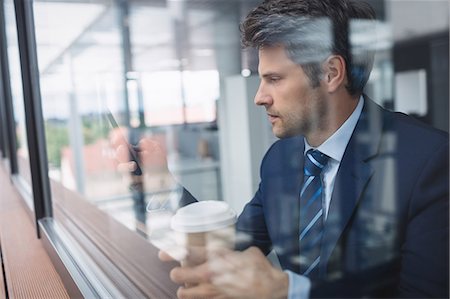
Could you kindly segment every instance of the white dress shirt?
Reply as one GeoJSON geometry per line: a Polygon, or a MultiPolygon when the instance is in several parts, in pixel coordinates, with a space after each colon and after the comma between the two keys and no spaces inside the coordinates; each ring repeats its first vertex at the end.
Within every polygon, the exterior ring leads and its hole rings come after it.
{"type": "MultiPolygon", "coordinates": [[[[326,166],[322,171],[321,175],[324,189],[324,197],[322,202],[325,220],[327,219],[334,184],[338,169],[347,146],[355,128],[362,111],[364,103],[363,97],[361,96],[355,109],[348,119],[344,122],[338,130],[324,142],[316,148],[309,145],[306,139],[304,140],[305,146],[304,154],[310,149],[316,149],[330,157],[326,166]]],[[[289,289],[288,298],[305,299],[309,298],[309,293],[311,284],[309,279],[305,276],[286,270],[285,272],[289,275],[289,289]]]]}

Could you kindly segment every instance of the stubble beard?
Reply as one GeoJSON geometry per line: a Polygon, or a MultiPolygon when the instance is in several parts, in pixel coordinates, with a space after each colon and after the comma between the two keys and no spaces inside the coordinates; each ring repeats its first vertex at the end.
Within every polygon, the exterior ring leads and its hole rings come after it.
{"type": "Polygon", "coordinates": [[[302,135],[306,137],[325,131],[328,127],[327,117],[329,110],[326,100],[318,95],[315,95],[312,100],[316,104],[309,108],[296,113],[291,112],[280,117],[281,124],[278,133],[275,127],[272,129],[275,136],[281,139],[302,135]]]}
{"type": "Polygon", "coordinates": [[[273,132],[276,137],[282,139],[306,134],[310,131],[311,125],[307,117],[303,116],[299,118],[298,114],[290,113],[282,116],[279,120],[278,129],[276,124],[273,125],[273,132]]]}

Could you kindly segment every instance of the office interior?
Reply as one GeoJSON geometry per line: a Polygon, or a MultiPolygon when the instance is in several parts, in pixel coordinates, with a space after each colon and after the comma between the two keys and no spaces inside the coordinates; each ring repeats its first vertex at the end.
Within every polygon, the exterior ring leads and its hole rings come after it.
{"type": "MultiPolygon", "coordinates": [[[[125,140],[139,153],[139,140],[146,139],[158,142],[177,181],[198,199],[227,201],[238,214],[257,188],[259,180],[259,166],[265,152],[275,140],[264,109],[253,104],[253,97],[259,85],[257,51],[240,47],[239,23],[258,0],[2,0],[0,8],[0,144],[3,178],[9,180],[35,230],[30,238],[40,239],[69,297],[100,298],[157,298],[174,296],[177,286],[168,280],[168,267],[157,260],[155,245],[167,242],[167,219],[180,192],[166,176],[121,170],[112,138],[113,133],[125,140]]],[[[377,23],[373,32],[355,29],[353,39],[355,44],[369,42],[376,51],[374,67],[364,93],[385,108],[407,113],[432,126],[449,132],[449,2],[445,0],[367,0],[377,12],[377,23]]],[[[7,233],[0,236],[2,248],[8,246],[7,233]]],[[[5,286],[12,282],[6,274],[5,286]]]]}

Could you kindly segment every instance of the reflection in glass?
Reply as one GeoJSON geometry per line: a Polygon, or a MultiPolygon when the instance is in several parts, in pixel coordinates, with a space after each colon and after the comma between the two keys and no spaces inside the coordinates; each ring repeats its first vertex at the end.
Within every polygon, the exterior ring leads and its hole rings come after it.
{"type": "MultiPolygon", "coordinates": [[[[256,92],[259,83],[252,60],[248,56],[246,78],[241,77],[241,56],[237,26],[242,12],[250,2],[221,1],[165,1],[154,4],[149,1],[117,1],[88,1],[84,2],[35,0],[34,4],[41,85],[50,169],[53,185],[61,187],[54,201],[56,207],[66,207],[70,214],[75,201],[89,203],[81,216],[100,210],[160,247],[172,246],[170,221],[177,209],[190,200],[180,185],[186,187],[197,200],[225,200],[232,205],[242,208],[258,189],[253,204],[238,224],[253,235],[237,236],[258,246],[266,253],[274,249],[283,268],[297,271],[301,261],[298,239],[300,175],[303,171],[301,156],[303,137],[283,140],[269,150],[259,172],[261,159],[273,140],[264,106],[257,110],[249,102],[256,92]],[[222,115],[216,115],[218,105],[222,115]]],[[[398,194],[410,192],[401,183],[409,174],[399,173],[398,153],[406,135],[382,124],[382,110],[367,98],[358,127],[343,159],[343,174],[336,179],[332,192],[322,248],[330,262],[327,270],[331,278],[340,278],[347,271],[358,275],[377,266],[397,261],[400,256],[397,247],[404,235],[398,228],[405,214],[397,201],[398,194]],[[354,168],[352,159],[359,159],[364,162],[354,168]],[[346,209],[346,205],[354,205],[358,214],[346,209]],[[376,137],[384,129],[380,145],[376,137]]],[[[365,93],[385,106],[393,106],[394,63],[392,54],[393,38],[386,23],[371,24],[360,20],[349,24],[352,59],[355,67],[352,71],[364,82],[366,73],[359,64],[365,61],[366,51],[378,51],[365,93]]],[[[312,33],[297,37],[298,19],[290,17],[287,23],[293,30],[292,41],[313,47],[297,56],[297,63],[316,63],[328,58],[335,38],[330,21],[303,19],[311,25],[312,33]]],[[[106,238],[116,240],[115,232],[108,231],[106,238]]],[[[277,19],[275,29],[286,23],[284,19],[277,19]]],[[[309,68],[312,74],[320,69],[309,68]]]]}
{"type": "Polygon", "coordinates": [[[177,181],[184,185],[200,200],[221,200],[218,134],[216,122],[216,103],[219,97],[219,72],[217,68],[211,25],[217,13],[211,9],[184,7],[183,22],[190,33],[182,45],[177,40],[177,28],[171,5],[163,6],[142,2],[130,2],[120,7],[116,1],[89,1],[81,3],[39,0],[34,2],[38,58],[50,176],[54,186],[62,186],[62,190],[54,198],[55,206],[69,208],[74,194],[78,195],[115,218],[131,229],[146,235],[155,223],[149,220],[155,205],[167,207],[166,203],[176,201],[180,195],[171,175],[151,173],[152,162],[142,170],[123,169],[124,162],[131,161],[141,164],[141,143],[148,141],[157,143],[177,181]],[[120,160],[120,144],[125,146],[125,160],[120,160]]]}

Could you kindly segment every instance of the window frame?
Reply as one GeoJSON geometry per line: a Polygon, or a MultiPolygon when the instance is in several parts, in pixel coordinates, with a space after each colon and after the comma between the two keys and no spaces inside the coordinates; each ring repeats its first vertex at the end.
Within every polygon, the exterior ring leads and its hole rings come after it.
{"type": "Polygon", "coordinates": [[[38,237],[40,237],[40,232],[38,228],[37,221],[46,217],[52,217],[53,212],[52,207],[50,189],[48,178],[48,170],[43,117],[40,93],[39,76],[34,27],[32,1],[28,0],[14,0],[14,4],[17,30],[22,79],[25,114],[25,120],[29,153],[30,169],[32,180],[32,192],[34,207],[34,214],[38,237]]]}

